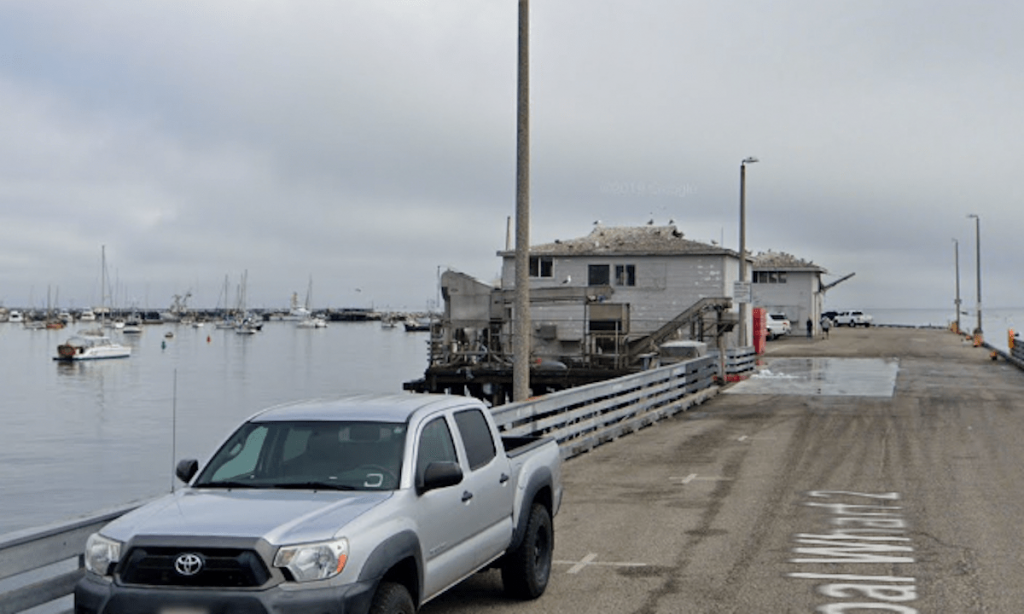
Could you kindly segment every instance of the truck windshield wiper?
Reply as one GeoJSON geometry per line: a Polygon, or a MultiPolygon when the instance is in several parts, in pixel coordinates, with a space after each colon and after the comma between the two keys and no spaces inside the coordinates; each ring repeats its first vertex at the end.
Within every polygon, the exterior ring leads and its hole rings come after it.
{"type": "Polygon", "coordinates": [[[316,481],[309,482],[287,483],[279,483],[269,486],[270,488],[283,489],[302,489],[325,490],[355,490],[355,487],[347,485],[328,482],[316,481]]]}

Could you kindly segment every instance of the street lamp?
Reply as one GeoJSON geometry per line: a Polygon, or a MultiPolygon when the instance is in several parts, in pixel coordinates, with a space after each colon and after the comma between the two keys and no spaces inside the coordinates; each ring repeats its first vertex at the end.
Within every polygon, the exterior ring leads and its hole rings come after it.
{"type": "MultiPolygon", "coordinates": [[[[746,227],[745,182],[745,168],[747,164],[758,163],[758,158],[752,156],[741,160],[740,185],[740,230],[739,239],[740,273],[740,282],[747,282],[747,262],[745,244],[746,227]]],[[[750,297],[748,293],[747,297],[739,297],[739,347],[747,346],[747,314],[750,297]]]]}
{"type": "Polygon", "coordinates": [[[981,274],[980,251],[980,217],[976,214],[970,214],[966,217],[975,219],[976,233],[976,266],[977,294],[977,327],[974,332],[975,340],[975,345],[980,345],[983,339],[982,320],[982,297],[981,274]]]}

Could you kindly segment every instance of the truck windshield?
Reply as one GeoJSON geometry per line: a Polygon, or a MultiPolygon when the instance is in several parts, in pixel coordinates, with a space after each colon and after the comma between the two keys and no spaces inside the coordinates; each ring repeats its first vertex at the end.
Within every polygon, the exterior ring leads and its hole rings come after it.
{"type": "Polygon", "coordinates": [[[217,451],[194,483],[193,487],[234,489],[239,488],[279,488],[321,490],[392,490],[398,488],[407,426],[401,423],[357,421],[275,421],[271,422],[250,422],[241,426],[217,451]]]}

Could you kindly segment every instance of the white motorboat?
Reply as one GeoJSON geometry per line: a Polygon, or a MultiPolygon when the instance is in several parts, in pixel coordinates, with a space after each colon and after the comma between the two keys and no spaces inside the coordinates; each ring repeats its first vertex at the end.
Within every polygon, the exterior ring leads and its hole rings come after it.
{"type": "Polygon", "coordinates": [[[328,325],[325,318],[316,316],[310,316],[296,323],[296,328],[326,328],[328,325]]]}
{"type": "Polygon", "coordinates": [[[79,332],[64,343],[58,346],[56,360],[72,362],[76,361],[119,358],[128,358],[131,353],[131,348],[114,342],[107,336],[100,331],[89,330],[79,332]]]}
{"type": "Polygon", "coordinates": [[[23,315],[20,311],[16,310],[10,310],[8,317],[8,322],[15,323],[23,323],[24,319],[23,315]]]}
{"type": "Polygon", "coordinates": [[[143,329],[141,319],[138,315],[134,315],[125,320],[123,328],[121,330],[122,334],[131,335],[141,334],[143,329]]]}

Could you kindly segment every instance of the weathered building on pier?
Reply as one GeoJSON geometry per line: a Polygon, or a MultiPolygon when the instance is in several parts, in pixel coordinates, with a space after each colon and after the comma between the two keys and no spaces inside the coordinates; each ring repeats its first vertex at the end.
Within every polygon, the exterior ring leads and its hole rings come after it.
{"type": "Polygon", "coordinates": [[[751,293],[753,305],[764,307],[768,312],[785,314],[792,324],[794,332],[803,331],[805,322],[809,319],[816,327],[821,318],[825,290],[830,287],[822,283],[822,275],[827,273],[826,269],[811,262],[783,252],[768,251],[760,253],[753,257],[751,293]]]}
{"type": "MultiPolygon", "coordinates": [[[[536,392],[574,386],[639,370],[650,365],[660,343],[672,339],[702,340],[712,347],[734,345],[730,332],[737,321],[737,309],[732,300],[733,285],[739,276],[739,254],[732,250],[686,239],[676,226],[606,227],[598,225],[585,237],[530,247],[530,302],[532,328],[531,385],[536,392]]],[[[453,270],[446,271],[440,280],[445,311],[432,336],[430,363],[423,381],[408,383],[407,389],[439,391],[467,387],[472,394],[501,402],[511,381],[513,308],[515,291],[514,251],[498,252],[503,262],[500,286],[495,287],[453,270]]]]}

